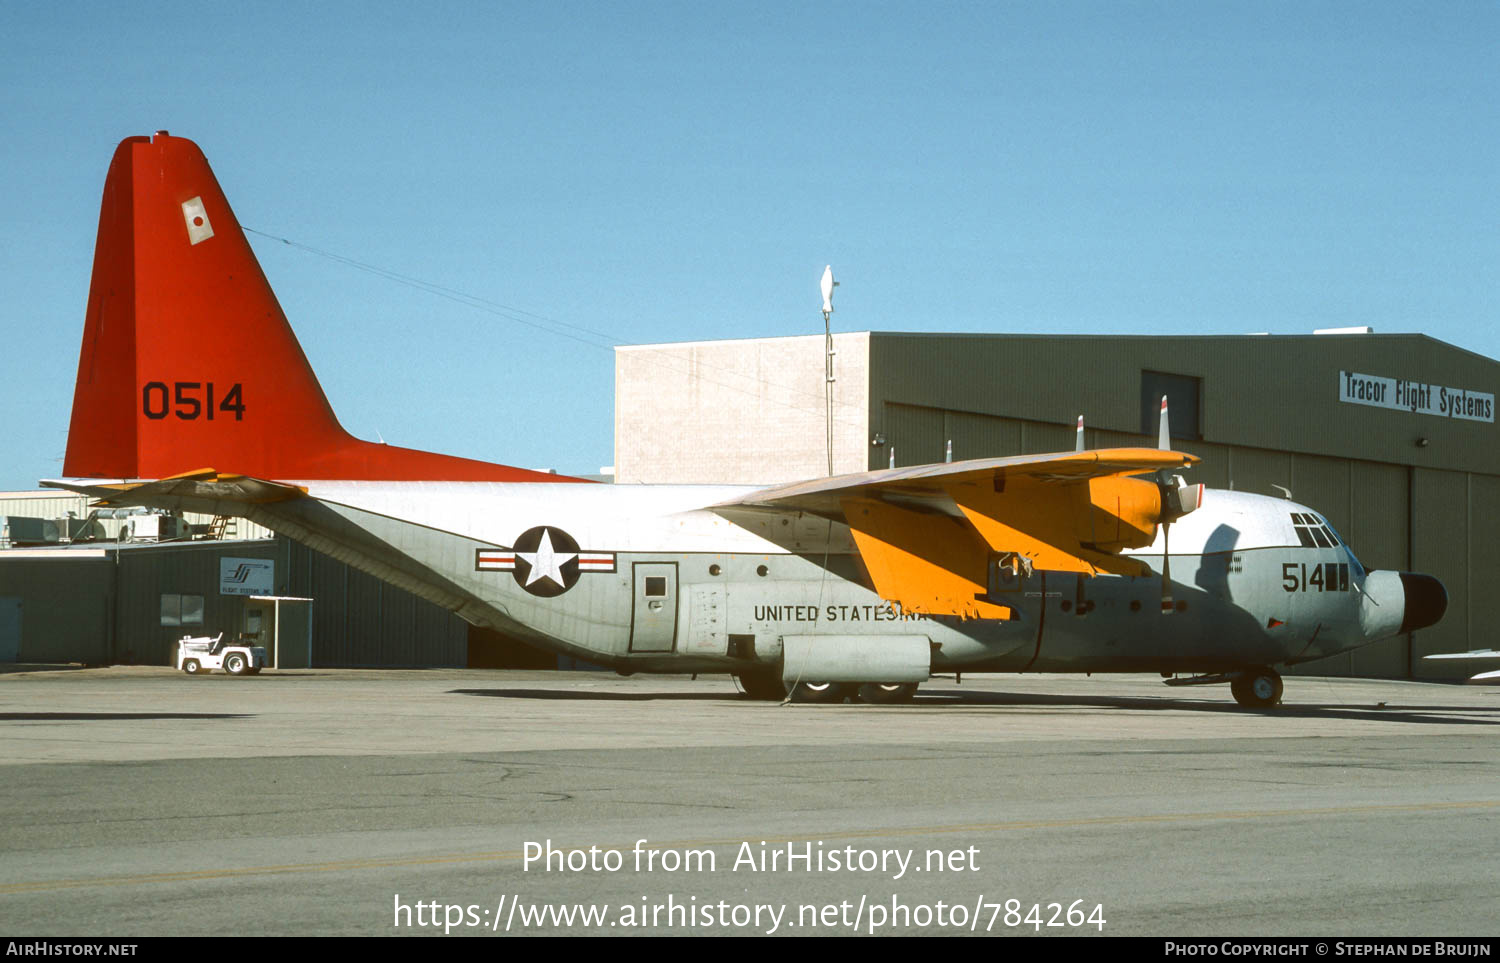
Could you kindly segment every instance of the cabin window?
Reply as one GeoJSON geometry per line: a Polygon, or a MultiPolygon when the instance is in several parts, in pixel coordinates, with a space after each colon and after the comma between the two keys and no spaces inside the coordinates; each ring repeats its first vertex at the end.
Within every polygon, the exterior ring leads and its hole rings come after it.
{"type": "Polygon", "coordinates": [[[667,579],[662,576],[648,576],[645,580],[645,595],[649,598],[664,598],[667,594],[667,579]]]}

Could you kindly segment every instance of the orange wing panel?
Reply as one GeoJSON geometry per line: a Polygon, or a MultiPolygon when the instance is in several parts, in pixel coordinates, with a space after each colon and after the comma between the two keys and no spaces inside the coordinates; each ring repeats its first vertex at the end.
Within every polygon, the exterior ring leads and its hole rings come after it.
{"type": "Polygon", "coordinates": [[[1017,552],[1030,559],[1036,568],[1093,575],[1102,572],[1129,575],[1145,574],[1145,564],[1112,554],[1123,547],[1143,547],[1154,539],[1156,521],[1160,513],[1159,489],[1152,483],[1122,477],[1104,477],[1063,484],[1024,479],[1007,485],[1003,493],[978,485],[954,485],[948,493],[991,549],[998,552],[1017,552]]]}
{"type": "Polygon", "coordinates": [[[844,511],[862,558],[880,597],[899,605],[902,612],[1004,620],[1012,617],[1012,609],[975,598],[987,592],[989,547],[958,519],[904,509],[872,499],[849,497],[842,500],[844,511]]]}

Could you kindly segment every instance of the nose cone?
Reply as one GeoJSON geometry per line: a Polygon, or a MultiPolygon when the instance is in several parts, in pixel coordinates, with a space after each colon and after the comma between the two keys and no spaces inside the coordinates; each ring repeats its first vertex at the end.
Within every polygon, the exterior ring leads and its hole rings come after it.
{"type": "Polygon", "coordinates": [[[1445,588],[1439,580],[1431,576],[1401,571],[1400,575],[1405,597],[1404,614],[1399,632],[1404,633],[1436,624],[1445,613],[1448,600],[1445,588]]]}

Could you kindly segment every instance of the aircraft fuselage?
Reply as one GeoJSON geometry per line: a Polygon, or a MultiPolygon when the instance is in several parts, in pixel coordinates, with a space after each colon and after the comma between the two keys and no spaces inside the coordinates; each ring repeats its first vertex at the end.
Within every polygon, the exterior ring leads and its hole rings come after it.
{"type": "Polygon", "coordinates": [[[931,640],[931,670],[1207,672],[1322,658],[1398,631],[1404,599],[1396,573],[1369,573],[1312,510],[1283,499],[1217,490],[1148,548],[1126,553],[1148,564],[1151,574],[1132,576],[1035,571],[990,598],[1015,610],[1008,621],[906,613],[872,591],[846,527],[818,516],[745,513],[732,520],[702,506],[720,503],[746,489],[709,486],[586,486],[570,484],[303,482],[311,498],[252,510],[251,517],[459,612],[468,619],[584,659],[626,671],[724,672],[779,660],[787,637],[922,635],[931,640]],[[1165,540],[1170,546],[1170,605],[1164,603],[1160,572],[1165,540]]]}

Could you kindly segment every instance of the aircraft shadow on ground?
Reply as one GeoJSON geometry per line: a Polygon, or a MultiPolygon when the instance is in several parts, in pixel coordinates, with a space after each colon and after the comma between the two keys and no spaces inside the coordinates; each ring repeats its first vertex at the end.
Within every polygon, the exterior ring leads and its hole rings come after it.
{"type": "Polygon", "coordinates": [[[1500,726],[1500,708],[1445,705],[1371,704],[1335,704],[1321,703],[1287,704],[1265,709],[1248,709],[1229,702],[1212,702],[1177,698],[1106,697],[984,691],[980,692],[919,694],[913,705],[968,707],[981,706],[1111,708],[1135,710],[1169,710],[1264,715],[1295,718],[1375,720],[1425,724],[1500,726]],[[1476,714],[1488,718],[1473,718],[1476,714]]]}
{"type": "MultiPolygon", "coordinates": [[[[1167,710],[1279,716],[1284,718],[1371,720],[1414,724],[1500,726],[1500,707],[1388,704],[1384,706],[1349,704],[1315,704],[1283,705],[1266,709],[1247,709],[1232,703],[1163,698],[1104,697],[976,691],[972,692],[921,693],[908,705],[843,707],[897,712],[927,709],[1015,708],[1040,707],[1111,709],[1158,711],[1167,710]]],[[[724,692],[632,692],[574,689],[504,688],[467,689],[449,690],[449,694],[498,698],[575,701],[628,702],[673,701],[723,702],[752,702],[741,694],[724,692]]]]}
{"type": "Polygon", "coordinates": [[[628,692],[573,689],[460,689],[450,690],[448,694],[502,698],[581,701],[620,701],[631,702],[654,701],[740,701],[744,698],[736,693],[694,692],[628,692]]]}
{"type": "Polygon", "coordinates": [[[34,672],[75,671],[86,669],[90,667],[82,664],[22,663],[0,663],[0,675],[34,672]]]}
{"type": "Polygon", "coordinates": [[[20,721],[25,722],[48,721],[130,721],[153,720],[199,720],[252,718],[253,714],[237,713],[124,712],[0,712],[0,721],[20,721]]]}

